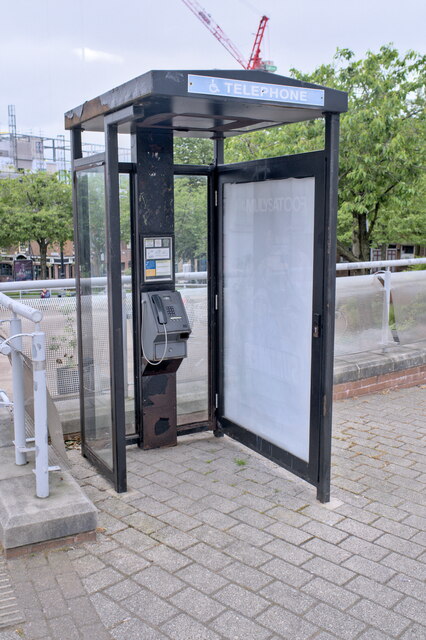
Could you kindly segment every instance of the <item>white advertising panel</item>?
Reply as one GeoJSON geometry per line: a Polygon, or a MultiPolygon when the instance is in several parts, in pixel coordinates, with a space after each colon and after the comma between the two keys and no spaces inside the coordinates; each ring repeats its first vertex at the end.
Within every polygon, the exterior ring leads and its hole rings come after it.
{"type": "Polygon", "coordinates": [[[314,203],[315,178],[285,179],[224,185],[224,417],[307,462],[309,458],[313,273],[314,203]]]}

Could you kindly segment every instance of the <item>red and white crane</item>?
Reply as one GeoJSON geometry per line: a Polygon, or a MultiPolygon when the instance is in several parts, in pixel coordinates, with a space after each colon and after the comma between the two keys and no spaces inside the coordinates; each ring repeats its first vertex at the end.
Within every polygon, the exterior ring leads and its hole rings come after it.
{"type": "Polygon", "coordinates": [[[262,16],[258,27],[249,61],[243,56],[235,45],[203,7],[195,0],[182,0],[184,3],[192,12],[206,27],[244,69],[250,70],[259,69],[274,72],[276,68],[271,61],[262,60],[261,55],[261,46],[265,31],[266,26],[269,19],[267,16],[262,16]]]}

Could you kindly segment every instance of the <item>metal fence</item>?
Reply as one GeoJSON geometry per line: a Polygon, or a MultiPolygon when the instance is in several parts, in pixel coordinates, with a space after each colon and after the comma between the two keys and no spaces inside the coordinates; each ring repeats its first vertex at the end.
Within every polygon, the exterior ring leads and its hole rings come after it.
{"type": "MultiPolygon", "coordinates": [[[[412,344],[426,339],[426,271],[413,271],[393,273],[388,269],[398,266],[426,264],[426,259],[336,265],[337,270],[385,268],[385,270],[365,275],[340,277],[336,279],[336,313],[335,352],[336,356],[372,351],[379,349],[385,350],[392,346],[412,344]]],[[[46,379],[51,396],[58,400],[77,396],[79,385],[77,361],[76,311],[75,280],[56,280],[0,284],[0,290],[12,292],[29,306],[43,312],[43,326],[46,336],[46,379]],[[42,299],[39,294],[43,288],[48,288],[51,297],[42,299]]],[[[198,327],[199,341],[207,336],[206,315],[207,299],[206,272],[187,272],[177,274],[178,287],[184,290],[185,302],[191,324],[198,327]]],[[[98,278],[92,302],[100,312],[107,313],[107,298],[105,294],[106,278],[98,278]]],[[[123,315],[128,319],[132,318],[131,276],[123,276],[124,306],[123,315]]],[[[98,332],[95,346],[99,360],[105,352],[105,362],[109,362],[107,337],[98,332]]],[[[109,375],[100,371],[93,382],[96,392],[109,392],[109,375]]],[[[128,385],[132,380],[132,358],[125,345],[126,371],[129,375],[128,385]]],[[[182,375],[185,376],[185,364],[193,384],[193,363],[188,361],[183,365],[182,375]]],[[[200,377],[207,376],[207,367],[200,368],[200,377]]],[[[23,331],[29,331],[28,321],[23,320],[23,331]]],[[[128,331],[132,331],[132,323],[128,322],[128,331]]],[[[3,312],[0,307],[0,321],[3,312]]]]}

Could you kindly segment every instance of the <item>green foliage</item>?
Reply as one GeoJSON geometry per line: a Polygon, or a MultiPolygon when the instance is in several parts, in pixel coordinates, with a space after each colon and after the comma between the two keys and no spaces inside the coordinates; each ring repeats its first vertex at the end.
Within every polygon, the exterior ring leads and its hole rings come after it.
{"type": "Polygon", "coordinates": [[[205,256],[207,252],[206,221],[207,196],[205,179],[181,177],[175,180],[174,200],[175,206],[176,259],[186,262],[192,261],[195,258],[199,258],[205,256]]]}
{"type": "Polygon", "coordinates": [[[35,240],[38,244],[40,249],[41,267],[42,278],[46,276],[46,258],[48,245],[55,243],[62,245],[68,240],[72,238],[73,233],[72,218],[72,204],[71,187],[68,183],[59,181],[57,174],[50,174],[43,172],[23,173],[19,177],[9,178],[0,181],[0,246],[10,246],[35,240]]]}
{"type": "Polygon", "coordinates": [[[213,140],[202,138],[179,138],[174,138],[174,164],[207,165],[213,163],[213,140]]]}
{"type": "Polygon", "coordinates": [[[239,458],[234,458],[234,461],[237,466],[245,466],[247,464],[247,460],[239,458]]]}
{"type": "MultiPolygon", "coordinates": [[[[352,250],[344,253],[349,260],[369,260],[369,248],[382,242],[426,243],[425,183],[424,170],[426,162],[426,114],[425,109],[426,57],[411,51],[402,57],[392,46],[382,46],[378,53],[368,52],[363,60],[355,60],[353,53],[347,49],[338,50],[331,64],[322,65],[309,75],[293,69],[292,75],[302,81],[311,82],[348,92],[349,110],[341,118],[338,239],[342,245],[352,245],[352,250]]],[[[226,146],[226,161],[237,161],[310,151],[323,147],[323,122],[311,121],[250,134],[229,140],[226,146]]]]}

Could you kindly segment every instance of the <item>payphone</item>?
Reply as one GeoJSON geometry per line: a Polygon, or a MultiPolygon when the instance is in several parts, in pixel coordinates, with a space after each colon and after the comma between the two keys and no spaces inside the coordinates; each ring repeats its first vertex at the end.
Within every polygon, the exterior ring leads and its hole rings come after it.
{"type": "Polygon", "coordinates": [[[157,366],[168,360],[184,359],[187,355],[187,342],[191,329],[181,295],[178,291],[165,290],[159,291],[142,293],[142,316],[141,343],[143,359],[143,369],[148,365],[157,366]]]}

